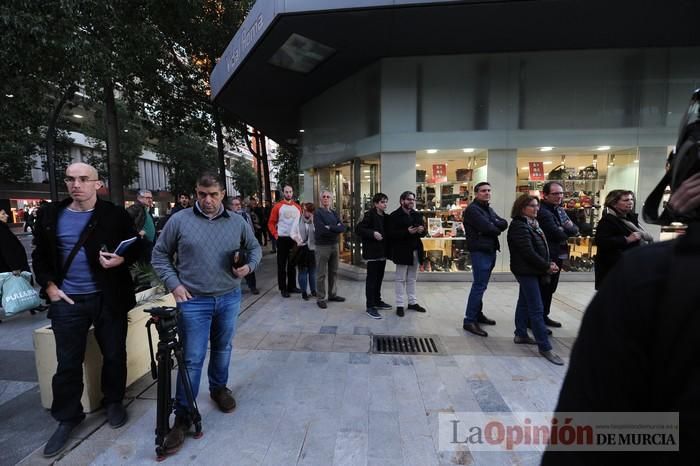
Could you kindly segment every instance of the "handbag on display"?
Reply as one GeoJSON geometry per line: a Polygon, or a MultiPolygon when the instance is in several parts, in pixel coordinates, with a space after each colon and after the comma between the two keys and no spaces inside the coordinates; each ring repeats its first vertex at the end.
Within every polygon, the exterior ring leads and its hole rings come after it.
{"type": "Polygon", "coordinates": [[[32,274],[29,272],[24,271],[20,273],[10,272],[0,273],[0,287],[2,291],[2,306],[7,317],[15,315],[35,308],[41,305],[41,300],[37,291],[32,287],[31,282],[32,274]]]}

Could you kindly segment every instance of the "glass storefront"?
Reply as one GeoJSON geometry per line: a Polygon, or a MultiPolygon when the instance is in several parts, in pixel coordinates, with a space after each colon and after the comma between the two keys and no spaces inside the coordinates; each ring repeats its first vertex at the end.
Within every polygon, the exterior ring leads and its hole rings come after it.
{"type": "Polygon", "coordinates": [[[581,148],[545,148],[518,149],[517,159],[516,196],[526,192],[543,198],[542,186],[548,181],[559,181],[564,189],[563,205],[568,215],[579,228],[580,236],[569,239],[569,259],[564,261],[563,271],[592,271],[596,248],[593,238],[596,225],[603,212],[603,203],[608,192],[617,189],[631,190],[636,193],[638,182],[638,148],[619,148],[601,147],[596,150],[581,148]]]}

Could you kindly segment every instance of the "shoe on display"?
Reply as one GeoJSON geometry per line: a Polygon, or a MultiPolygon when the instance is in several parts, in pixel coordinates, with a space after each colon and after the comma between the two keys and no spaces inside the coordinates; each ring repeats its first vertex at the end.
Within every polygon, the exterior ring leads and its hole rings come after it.
{"type": "Polygon", "coordinates": [[[327,308],[327,304],[326,301],[320,300],[317,302],[318,307],[322,309],[326,309],[327,308]]]}
{"type": "Polygon", "coordinates": [[[562,327],[562,325],[560,322],[552,320],[548,316],[544,316],[544,322],[546,326],[558,328],[562,327]]]}
{"type": "Polygon", "coordinates": [[[125,408],[121,402],[116,403],[111,403],[106,406],[107,417],[109,425],[114,429],[118,428],[122,426],[127,422],[128,416],[125,408]]]}
{"type": "Polygon", "coordinates": [[[517,344],[521,344],[536,345],[537,343],[534,339],[528,336],[522,337],[524,336],[517,336],[517,334],[514,338],[514,343],[517,344]]]}
{"type": "Polygon", "coordinates": [[[344,302],[345,300],[345,298],[341,296],[336,295],[336,296],[329,297],[328,300],[330,302],[344,302]]]}
{"type": "Polygon", "coordinates": [[[478,336],[484,337],[488,337],[488,333],[482,329],[481,328],[478,323],[474,322],[475,323],[467,323],[463,324],[463,329],[469,332],[478,336]]]}
{"type": "Polygon", "coordinates": [[[478,313],[480,314],[477,317],[477,321],[479,324],[490,325],[496,325],[496,321],[487,317],[482,313],[478,313]]]}
{"type": "Polygon", "coordinates": [[[217,387],[211,391],[210,396],[215,402],[220,410],[225,413],[229,413],[233,411],[236,407],[236,403],[231,391],[231,390],[224,386],[225,387],[217,387]]]}
{"type": "Polygon", "coordinates": [[[375,308],[368,308],[366,311],[367,315],[372,318],[375,319],[382,319],[382,317],[379,313],[375,308]]]}
{"type": "Polygon", "coordinates": [[[405,313],[404,312],[404,307],[402,306],[397,306],[396,311],[397,316],[402,317],[404,317],[405,313]]]}
{"type": "Polygon", "coordinates": [[[379,303],[374,306],[375,308],[380,309],[392,309],[392,305],[380,300],[379,303]]]}
{"type": "Polygon", "coordinates": [[[71,433],[83,420],[76,422],[61,422],[47,442],[43,452],[43,456],[49,458],[57,455],[63,451],[67,445],[71,433]]]}
{"type": "Polygon", "coordinates": [[[539,351],[540,354],[544,357],[550,362],[556,365],[564,365],[564,361],[555,353],[553,351],[549,350],[550,351],[539,351]]]}
{"type": "Polygon", "coordinates": [[[413,304],[409,304],[407,307],[408,309],[423,313],[427,312],[427,310],[423,307],[421,306],[417,303],[413,304]]]}

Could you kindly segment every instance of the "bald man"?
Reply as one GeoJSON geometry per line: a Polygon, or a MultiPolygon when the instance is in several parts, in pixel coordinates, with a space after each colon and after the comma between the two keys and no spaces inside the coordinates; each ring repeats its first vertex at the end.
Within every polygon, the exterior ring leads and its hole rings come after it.
{"type": "Polygon", "coordinates": [[[95,167],[82,163],[75,163],[67,167],[64,180],[70,197],[61,202],[46,204],[40,211],[34,235],[33,267],[37,281],[50,302],[49,316],[56,341],[57,369],[52,381],[53,399],[51,414],[60,424],[45,446],[44,455],[50,457],[58,455],[65,447],[72,431],[85,417],[80,400],[83,392],[83,365],[88,329],[92,326],[103,357],[101,380],[104,404],[110,426],[117,429],[127,421],[127,415],[122,403],[125,391],[126,373],[126,350],[127,312],[135,305],[134,288],[128,266],[136,260],[141,249],[139,240],[119,255],[113,253],[121,241],[137,236],[131,219],[123,207],[98,199],[97,192],[102,185],[95,167]]]}

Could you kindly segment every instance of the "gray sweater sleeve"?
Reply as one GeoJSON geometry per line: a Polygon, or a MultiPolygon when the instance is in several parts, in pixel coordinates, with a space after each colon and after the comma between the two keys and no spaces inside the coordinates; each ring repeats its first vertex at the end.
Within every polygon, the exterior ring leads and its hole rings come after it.
{"type": "Polygon", "coordinates": [[[153,249],[151,263],[168,290],[172,291],[178,286],[182,284],[179,279],[173,264],[173,258],[176,251],[179,222],[177,217],[172,217],[166,224],[159,237],[153,249]]]}
{"type": "Polygon", "coordinates": [[[262,249],[254,234],[253,230],[249,223],[245,222],[245,226],[242,232],[244,239],[243,243],[248,257],[248,265],[251,271],[254,272],[260,263],[262,256],[262,249]]]}

